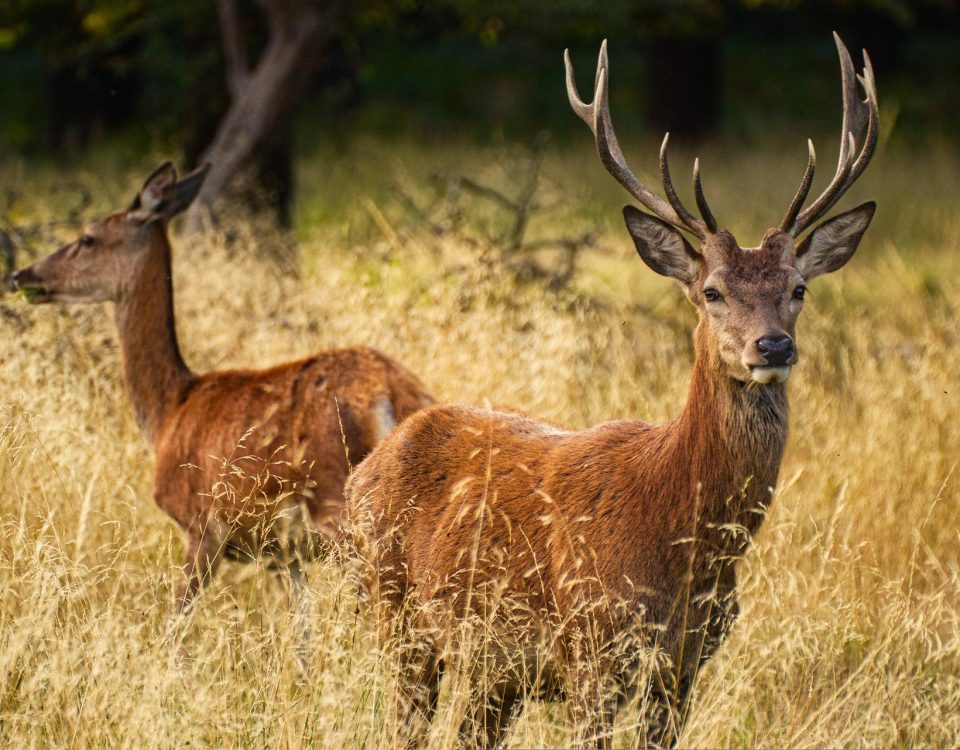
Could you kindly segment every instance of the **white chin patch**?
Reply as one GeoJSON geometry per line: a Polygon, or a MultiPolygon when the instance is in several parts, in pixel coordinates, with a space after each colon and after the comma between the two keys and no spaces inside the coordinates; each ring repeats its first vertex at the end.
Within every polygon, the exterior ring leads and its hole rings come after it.
{"type": "Polygon", "coordinates": [[[791,366],[783,366],[777,367],[763,366],[761,367],[751,367],[751,379],[755,382],[760,384],[781,383],[786,382],[790,374],[791,366]]]}

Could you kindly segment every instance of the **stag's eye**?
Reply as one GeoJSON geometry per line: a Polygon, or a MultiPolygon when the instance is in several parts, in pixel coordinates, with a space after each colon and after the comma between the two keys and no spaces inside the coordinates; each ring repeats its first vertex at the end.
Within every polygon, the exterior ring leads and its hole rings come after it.
{"type": "Polygon", "coordinates": [[[803,284],[796,287],[793,293],[793,298],[799,300],[803,300],[806,292],[806,288],[803,284]]]}
{"type": "Polygon", "coordinates": [[[706,288],[703,293],[706,301],[711,302],[722,300],[722,296],[718,290],[714,288],[706,288]]]}
{"type": "Polygon", "coordinates": [[[94,243],[94,238],[87,234],[85,234],[80,237],[79,244],[83,247],[91,247],[94,243]]]}

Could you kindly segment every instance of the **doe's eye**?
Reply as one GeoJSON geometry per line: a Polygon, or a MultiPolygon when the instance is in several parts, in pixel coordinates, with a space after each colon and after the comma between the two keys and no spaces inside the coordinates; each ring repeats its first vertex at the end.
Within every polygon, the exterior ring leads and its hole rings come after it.
{"type": "Polygon", "coordinates": [[[798,285],[794,291],[793,297],[798,300],[803,300],[806,292],[806,287],[803,285],[798,285]]]}
{"type": "Polygon", "coordinates": [[[79,244],[84,247],[91,247],[94,243],[94,238],[87,234],[85,234],[80,237],[79,244]]]}
{"type": "Polygon", "coordinates": [[[703,293],[705,299],[709,302],[718,301],[723,298],[719,291],[714,288],[706,288],[703,293]]]}

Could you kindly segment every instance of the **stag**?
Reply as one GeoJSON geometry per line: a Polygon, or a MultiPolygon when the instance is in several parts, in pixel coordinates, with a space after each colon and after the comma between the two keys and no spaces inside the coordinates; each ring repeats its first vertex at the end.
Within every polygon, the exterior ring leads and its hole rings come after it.
{"type": "Polygon", "coordinates": [[[878,102],[869,57],[859,78],[867,99],[860,100],[851,56],[837,36],[843,87],[843,117],[838,167],[825,191],[804,210],[816,166],[812,145],[802,182],[782,221],[754,248],[741,247],[709,210],[696,161],[693,176],[699,218],[683,206],[671,182],[665,137],[659,156],[664,199],[639,181],[627,165],[610,122],[606,42],[600,49],[593,103],[580,101],[568,52],[564,55],[571,108],[591,127],[603,166],[650,214],[626,205],[623,216],[640,258],[656,273],[677,280],[698,313],[693,370],[685,407],[678,417],[658,427],[639,421],[615,421],[572,432],[515,413],[458,406],[431,406],[399,426],[354,472],[346,487],[348,516],[363,565],[362,590],[375,609],[383,645],[400,643],[399,732],[416,745],[435,710],[444,659],[462,659],[472,677],[473,705],[460,730],[465,745],[496,746],[526,697],[565,698],[577,744],[610,745],[617,708],[632,698],[640,698],[642,741],[653,747],[673,746],[684,723],[696,675],[726,636],[737,616],[737,566],[771,503],[787,436],[788,414],[786,382],[797,357],[795,326],[811,279],[838,270],[852,257],[874,213],[875,203],[866,203],[826,220],[800,237],[838,201],[867,167],[877,144],[878,102]],[[471,621],[484,627],[483,649],[462,650],[471,621]]]}
{"type": "Polygon", "coordinates": [[[246,562],[264,556],[289,568],[294,582],[301,586],[301,562],[321,552],[338,532],[344,503],[343,487],[352,465],[362,460],[398,422],[433,400],[417,377],[396,361],[374,349],[361,347],[322,351],[308,358],[261,370],[232,370],[197,374],[186,365],[179,349],[175,323],[168,223],[192,203],[208,174],[208,164],[180,179],[169,161],[153,171],[129,207],[85,226],[77,239],[14,275],[14,282],[33,304],[112,302],[122,351],[124,381],[141,430],[155,452],[154,500],[182,529],[187,539],[182,581],[176,597],[176,613],[184,612],[224,555],[246,562]],[[224,461],[239,450],[244,459],[224,477],[224,461]]]}

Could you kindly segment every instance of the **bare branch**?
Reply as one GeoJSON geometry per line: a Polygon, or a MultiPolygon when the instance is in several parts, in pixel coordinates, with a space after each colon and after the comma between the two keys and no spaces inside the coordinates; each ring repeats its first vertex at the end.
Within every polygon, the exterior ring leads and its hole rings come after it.
{"type": "Polygon", "coordinates": [[[516,213],[520,211],[520,206],[515,202],[495,189],[486,186],[476,182],[469,178],[461,176],[459,179],[460,186],[464,189],[477,195],[491,200],[512,213],[516,213]]]}

